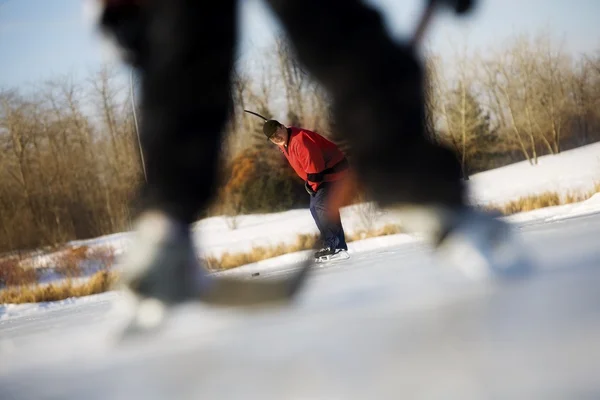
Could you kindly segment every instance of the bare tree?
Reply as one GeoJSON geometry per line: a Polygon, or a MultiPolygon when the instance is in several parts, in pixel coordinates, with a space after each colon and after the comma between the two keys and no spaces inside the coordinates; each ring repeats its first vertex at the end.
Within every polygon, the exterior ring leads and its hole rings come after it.
{"type": "Polygon", "coordinates": [[[530,148],[532,154],[531,156],[525,143],[524,134],[519,113],[520,108],[519,99],[519,82],[514,77],[517,73],[514,63],[509,54],[500,55],[494,60],[483,64],[488,69],[487,76],[494,82],[494,86],[502,99],[508,115],[508,120],[510,128],[514,135],[513,137],[526,158],[532,165],[537,164],[537,153],[534,148],[530,148]]]}
{"type": "MultiPolygon", "coordinates": [[[[128,228],[131,220],[131,196],[143,178],[128,82],[120,83],[116,70],[104,66],[82,83],[66,75],[43,82],[32,94],[25,95],[16,90],[0,90],[0,251],[26,249],[115,232],[128,228]]],[[[450,143],[459,155],[465,179],[472,173],[525,158],[533,165],[540,154],[561,152],[565,148],[600,140],[600,52],[575,59],[543,33],[532,39],[520,35],[487,56],[468,56],[463,52],[451,63],[433,54],[427,54],[425,95],[426,103],[425,124],[432,140],[450,143]]],[[[302,70],[287,42],[282,38],[260,57],[262,72],[257,77],[239,69],[233,76],[231,89],[232,107],[222,154],[224,176],[238,155],[246,154],[246,162],[256,170],[247,176],[248,180],[227,189],[244,188],[229,194],[230,204],[217,204],[220,210],[234,215],[248,208],[258,193],[262,195],[267,187],[275,194],[282,192],[278,185],[285,188],[286,196],[279,196],[279,207],[287,207],[301,197],[295,190],[302,187],[286,177],[285,163],[277,152],[266,151],[268,144],[263,135],[261,121],[242,110],[250,109],[288,124],[299,123],[332,138],[351,156],[352,150],[345,146],[330,114],[330,99],[321,86],[302,70]]],[[[263,197],[259,200],[273,206],[273,202],[263,197]]],[[[234,228],[237,222],[234,217],[230,222],[234,228]]]]}
{"type": "Polygon", "coordinates": [[[434,54],[430,53],[425,58],[424,92],[425,102],[425,121],[424,123],[427,135],[434,142],[439,142],[440,140],[437,135],[437,128],[439,124],[438,117],[440,114],[446,116],[445,107],[440,90],[443,84],[440,74],[440,58],[434,54]]]}
{"type": "Polygon", "coordinates": [[[308,75],[301,67],[288,40],[285,37],[281,36],[276,39],[275,46],[275,52],[279,68],[279,73],[281,77],[287,103],[288,113],[287,118],[290,124],[298,125],[302,124],[305,116],[304,108],[304,93],[309,83],[309,79],[308,75]]]}
{"type": "Polygon", "coordinates": [[[489,122],[482,108],[476,92],[477,84],[477,76],[474,70],[475,65],[467,54],[467,50],[463,47],[460,51],[454,50],[454,58],[456,68],[454,84],[438,69],[429,68],[430,80],[437,88],[429,88],[428,104],[431,109],[429,118],[433,120],[429,124],[433,125],[435,121],[435,115],[433,111],[437,108],[443,118],[446,133],[443,139],[451,144],[459,156],[463,177],[465,181],[469,179],[471,161],[478,151],[483,150],[479,144],[483,143],[489,133],[489,122]],[[436,89],[440,93],[436,96],[432,95],[436,89]]]}
{"type": "Polygon", "coordinates": [[[117,98],[124,88],[115,88],[114,83],[116,71],[114,69],[104,65],[101,69],[92,76],[88,81],[92,89],[92,95],[96,102],[96,107],[100,113],[100,120],[105,130],[109,135],[112,147],[111,152],[114,156],[115,165],[120,165],[123,160],[119,150],[119,137],[121,133],[119,130],[119,123],[117,113],[119,106],[117,98]]]}
{"type": "Polygon", "coordinates": [[[570,99],[567,95],[567,91],[565,77],[565,71],[569,69],[570,60],[564,54],[562,46],[558,46],[555,51],[549,36],[542,36],[537,39],[536,48],[540,55],[536,57],[539,64],[537,71],[540,89],[540,104],[542,112],[545,118],[540,118],[539,121],[547,121],[551,135],[551,153],[559,153],[561,149],[561,136],[565,118],[568,112],[569,103],[570,99]]]}

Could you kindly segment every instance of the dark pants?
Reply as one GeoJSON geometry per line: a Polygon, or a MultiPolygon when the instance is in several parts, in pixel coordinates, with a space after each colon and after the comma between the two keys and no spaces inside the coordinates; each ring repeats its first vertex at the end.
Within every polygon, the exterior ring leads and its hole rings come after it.
{"type": "MultiPolygon", "coordinates": [[[[333,124],[349,145],[355,170],[375,201],[382,205],[398,202],[458,206],[464,204],[460,165],[453,152],[426,141],[423,70],[412,49],[396,43],[387,33],[381,17],[376,10],[357,0],[266,0],[286,30],[300,61],[331,95],[333,124]]],[[[218,161],[226,123],[233,110],[231,84],[238,30],[237,2],[233,0],[204,1],[192,0],[145,0],[137,18],[128,10],[113,18],[104,18],[105,25],[112,24],[122,44],[131,50],[141,81],[141,134],[148,179],[141,194],[142,207],[160,209],[185,222],[191,222],[206,208],[216,192],[218,161]]]]}
{"type": "Polygon", "coordinates": [[[309,208],[313,218],[321,234],[321,239],[323,243],[324,247],[329,247],[333,249],[339,249],[348,250],[347,244],[345,239],[345,235],[341,221],[339,209],[336,214],[336,220],[331,220],[327,215],[327,209],[326,207],[328,196],[332,187],[328,184],[322,184],[317,192],[311,195],[309,208]]]}

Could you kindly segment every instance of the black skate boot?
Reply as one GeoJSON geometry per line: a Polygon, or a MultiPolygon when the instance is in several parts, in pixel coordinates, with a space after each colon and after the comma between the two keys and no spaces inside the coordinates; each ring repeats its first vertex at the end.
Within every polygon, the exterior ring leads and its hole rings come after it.
{"type": "Polygon", "coordinates": [[[314,253],[315,262],[320,263],[328,261],[349,259],[349,255],[345,249],[333,249],[329,247],[325,247],[314,253]]]}

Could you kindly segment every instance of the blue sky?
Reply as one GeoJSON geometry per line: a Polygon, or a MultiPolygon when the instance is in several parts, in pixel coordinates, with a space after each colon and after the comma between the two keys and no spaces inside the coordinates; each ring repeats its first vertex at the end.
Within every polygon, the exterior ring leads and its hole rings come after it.
{"type": "MultiPolygon", "coordinates": [[[[85,78],[89,72],[99,67],[103,61],[103,53],[97,36],[83,16],[83,0],[0,0],[0,87],[23,87],[60,74],[73,74],[79,78],[85,78]]],[[[490,49],[512,35],[527,32],[533,34],[545,29],[552,33],[556,39],[564,39],[567,50],[573,53],[592,52],[600,49],[600,25],[597,21],[600,11],[600,0],[483,0],[474,14],[465,19],[445,13],[434,21],[433,29],[428,33],[427,39],[432,49],[444,55],[451,52],[450,42],[462,45],[466,43],[469,48],[490,49]]],[[[258,49],[268,44],[279,25],[270,12],[260,0],[242,0],[242,32],[243,40],[240,52],[244,58],[251,59],[258,49]]],[[[387,12],[386,21],[390,33],[399,40],[411,32],[415,24],[415,20],[425,1],[421,0],[368,0],[370,4],[387,12]]]]}

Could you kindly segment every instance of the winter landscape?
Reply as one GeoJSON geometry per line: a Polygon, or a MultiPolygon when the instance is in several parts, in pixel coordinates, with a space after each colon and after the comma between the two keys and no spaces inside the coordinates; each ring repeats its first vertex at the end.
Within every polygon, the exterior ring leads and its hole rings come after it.
{"type": "MultiPolygon", "coordinates": [[[[251,311],[211,308],[195,305],[179,307],[166,327],[154,335],[132,343],[117,343],[117,333],[127,314],[117,291],[56,302],[0,306],[1,398],[163,398],[167,397],[256,398],[390,398],[408,392],[415,398],[595,398],[600,392],[596,372],[599,367],[600,298],[596,289],[600,281],[598,238],[600,234],[600,194],[585,201],[515,214],[508,217],[530,249],[536,262],[536,275],[517,285],[472,281],[431,254],[426,243],[403,233],[356,241],[349,244],[350,260],[318,267],[298,301],[290,307],[251,311]]],[[[600,166],[600,146],[595,144],[540,159],[536,169],[524,162],[471,177],[471,196],[479,201],[504,202],[512,198],[561,188],[564,192],[593,190],[600,166]],[[492,194],[486,179],[507,183],[505,189],[495,188],[492,194]],[[516,179],[523,187],[508,184],[516,179]]],[[[263,216],[241,216],[237,229],[230,229],[222,217],[198,222],[197,239],[202,251],[219,253],[223,248],[243,250],[246,246],[296,240],[294,235],[314,232],[308,212],[301,210],[263,216]]],[[[232,269],[222,273],[277,278],[291,272],[308,253],[297,252],[232,269]]],[[[350,231],[361,228],[361,208],[366,204],[346,208],[342,216],[350,231]]],[[[126,233],[87,241],[88,245],[111,243],[126,247],[126,233]]],[[[382,212],[371,215],[374,226],[402,222],[382,212]]]]}
{"type": "MultiPolygon", "coordinates": [[[[130,246],[133,191],[144,178],[142,151],[137,145],[136,78],[89,55],[91,28],[81,23],[80,5],[68,0],[54,9],[41,0],[0,2],[0,54],[8,54],[15,64],[0,66],[0,288],[0,400],[59,399],[468,399],[600,399],[600,392],[600,70],[597,27],[592,36],[582,30],[595,28],[596,3],[580,8],[535,0],[526,6],[490,0],[467,34],[446,21],[433,29],[426,53],[428,126],[433,139],[452,147],[459,157],[471,205],[494,212],[509,223],[526,248],[534,267],[532,274],[513,280],[475,278],[436,254],[424,238],[404,232],[402,215],[391,209],[380,209],[362,195],[341,210],[351,258],[315,266],[298,297],[291,304],[243,309],[189,303],[175,307],[163,326],[149,334],[121,340],[120,334],[132,311],[124,294],[112,285],[119,280],[120,257],[130,246]],[[73,46],[61,53],[66,61],[86,57],[93,69],[84,79],[77,73],[48,55],[32,60],[36,51],[44,55],[42,35],[73,46]],[[540,27],[547,18],[569,39],[564,41],[542,29],[531,36],[525,14],[540,27]],[[34,23],[41,26],[36,37],[24,29],[34,23]],[[60,75],[39,69],[46,60],[60,75]],[[577,17],[561,22],[571,10],[577,17]],[[499,20],[515,23],[511,31],[499,20]],[[23,3],[37,6],[26,13],[23,3]],[[65,23],[64,14],[79,22],[65,23]],[[498,45],[497,34],[507,40],[498,45]]],[[[302,184],[264,139],[258,121],[238,110],[249,108],[289,123],[318,130],[340,145],[352,158],[352,150],[330,124],[327,97],[299,65],[283,35],[264,34],[264,4],[254,0],[243,3],[245,31],[252,33],[243,45],[231,92],[237,106],[222,147],[222,174],[214,205],[192,226],[199,259],[213,277],[235,276],[250,280],[282,279],[291,275],[311,256],[318,233],[302,184]],[[252,41],[265,42],[259,50],[252,41]]],[[[402,24],[394,12],[411,19],[418,3],[405,1],[406,11],[385,0],[373,2],[391,11],[389,23],[394,33],[402,24]]]]}

